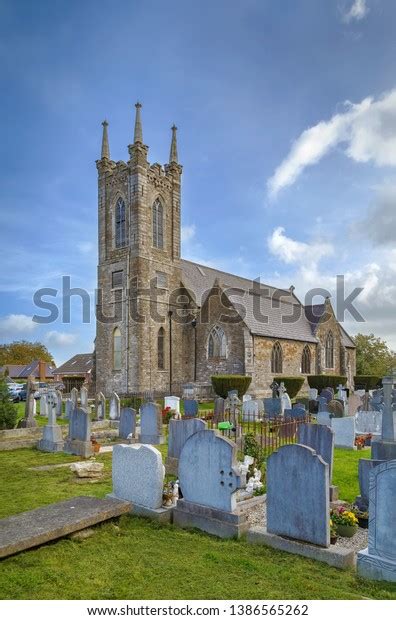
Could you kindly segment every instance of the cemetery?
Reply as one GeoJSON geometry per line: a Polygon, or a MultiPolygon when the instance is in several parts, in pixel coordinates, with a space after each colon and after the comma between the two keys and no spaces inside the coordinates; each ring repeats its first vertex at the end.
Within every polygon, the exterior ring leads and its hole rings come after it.
{"type": "Polygon", "coordinates": [[[84,387],[72,390],[68,398],[52,390],[42,397],[36,411],[28,397],[18,429],[0,432],[0,460],[3,489],[0,513],[0,553],[3,568],[0,586],[4,598],[151,598],[160,590],[165,597],[226,598],[230,578],[235,587],[234,598],[395,598],[396,594],[396,438],[395,434],[396,402],[395,378],[383,377],[382,388],[371,393],[345,392],[342,387],[310,391],[309,398],[292,401],[283,383],[272,382],[269,396],[262,399],[233,390],[208,402],[198,402],[190,386],[182,398],[170,395],[160,400],[147,393],[139,400],[121,398],[115,391],[107,399],[101,392],[91,399],[84,387]],[[285,591],[277,581],[292,570],[294,577],[285,591]],[[43,562],[54,575],[50,579],[41,569],[43,562]],[[118,572],[134,579],[111,579],[118,572]],[[80,570],[78,582],[73,577],[73,570],[80,570]],[[149,569],[154,563],[158,569],[155,576],[149,569]],[[184,577],[193,568],[194,579],[184,577]]]}

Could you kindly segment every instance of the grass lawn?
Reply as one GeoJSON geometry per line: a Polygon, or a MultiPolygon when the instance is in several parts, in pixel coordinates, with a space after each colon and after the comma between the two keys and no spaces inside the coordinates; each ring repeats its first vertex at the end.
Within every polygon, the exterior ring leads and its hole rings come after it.
{"type": "MultiPolygon", "coordinates": [[[[6,599],[202,599],[209,598],[230,599],[311,599],[396,598],[396,586],[389,584],[360,580],[353,571],[341,571],[321,563],[264,547],[249,545],[243,541],[221,540],[202,533],[184,531],[172,526],[161,526],[142,519],[125,516],[95,527],[93,536],[80,542],[66,538],[3,560],[1,564],[0,597],[6,599]]],[[[0,518],[81,494],[103,497],[111,488],[111,453],[97,457],[105,466],[105,478],[94,484],[76,484],[68,467],[45,471],[31,471],[30,467],[76,461],[76,457],[59,454],[42,453],[32,449],[0,452],[0,477],[2,481],[0,518]]],[[[336,450],[334,483],[339,485],[342,498],[353,499],[357,492],[356,476],[358,459],[361,453],[336,450]]],[[[160,446],[164,455],[166,447],[160,446]]]]}

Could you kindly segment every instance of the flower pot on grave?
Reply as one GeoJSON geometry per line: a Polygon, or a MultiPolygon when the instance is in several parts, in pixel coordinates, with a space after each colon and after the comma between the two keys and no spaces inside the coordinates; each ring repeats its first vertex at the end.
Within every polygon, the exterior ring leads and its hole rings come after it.
{"type": "Polygon", "coordinates": [[[353,537],[356,533],[358,529],[357,525],[344,525],[338,524],[337,527],[337,532],[338,536],[349,538],[353,537]]]}
{"type": "Polygon", "coordinates": [[[358,515],[357,519],[358,518],[359,527],[360,527],[363,529],[368,529],[368,518],[366,517],[359,517],[358,515]]]}

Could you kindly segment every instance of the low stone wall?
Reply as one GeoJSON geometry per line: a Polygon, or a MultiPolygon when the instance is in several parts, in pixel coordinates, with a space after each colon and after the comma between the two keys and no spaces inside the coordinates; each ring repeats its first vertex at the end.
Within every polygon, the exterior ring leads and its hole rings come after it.
{"type": "MultiPolygon", "coordinates": [[[[21,448],[31,448],[36,446],[43,433],[43,427],[36,427],[34,428],[25,428],[4,430],[0,431],[0,451],[20,449],[21,448]]],[[[109,420],[92,422],[91,429],[93,438],[98,439],[115,439],[118,435],[118,430],[110,428],[110,424],[109,420]]],[[[61,425],[62,435],[65,439],[68,433],[68,425],[61,425]]]]}

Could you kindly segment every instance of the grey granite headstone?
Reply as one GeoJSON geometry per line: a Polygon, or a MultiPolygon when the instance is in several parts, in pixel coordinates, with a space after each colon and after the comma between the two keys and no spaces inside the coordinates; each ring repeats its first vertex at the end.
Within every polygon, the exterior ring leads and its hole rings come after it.
{"type": "Polygon", "coordinates": [[[80,406],[85,409],[89,408],[88,407],[88,390],[83,384],[80,389],[80,406]]]}
{"type": "Polygon", "coordinates": [[[334,443],[334,431],[326,425],[312,424],[299,424],[297,434],[297,443],[310,447],[329,465],[329,479],[331,484],[333,467],[334,443]]]}
{"type": "Polygon", "coordinates": [[[189,417],[196,417],[198,414],[198,402],[194,399],[185,399],[183,400],[184,406],[184,416],[189,417]]]}
{"type": "Polygon", "coordinates": [[[264,398],[263,400],[264,406],[264,410],[266,415],[273,417],[281,414],[281,400],[278,398],[264,398]]]}
{"type": "Polygon", "coordinates": [[[140,444],[126,445],[119,444],[114,446],[112,460],[112,471],[113,489],[111,497],[126,500],[138,505],[151,509],[161,509],[162,501],[165,469],[162,463],[161,453],[155,447],[140,444]]]}
{"type": "Polygon", "coordinates": [[[331,426],[331,416],[329,412],[327,411],[319,411],[317,415],[317,423],[321,425],[331,426]]]}
{"type": "Polygon", "coordinates": [[[119,437],[123,439],[127,439],[130,434],[135,435],[136,427],[136,411],[131,408],[121,408],[119,427],[119,437]]]}
{"type": "Polygon", "coordinates": [[[64,445],[61,427],[57,423],[57,410],[56,406],[50,406],[47,425],[43,429],[43,435],[37,446],[39,450],[47,452],[56,452],[63,451],[64,445]]]}
{"type": "Polygon", "coordinates": [[[381,435],[382,423],[382,412],[372,411],[358,411],[355,415],[356,424],[355,429],[356,433],[361,434],[372,434],[381,435]]]}
{"type": "Polygon", "coordinates": [[[43,417],[48,417],[48,411],[47,394],[42,393],[40,397],[40,416],[43,417]]]}
{"type": "Polygon", "coordinates": [[[284,410],[284,414],[285,418],[299,419],[303,419],[307,416],[307,412],[305,408],[301,406],[295,406],[291,409],[286,409],[284,410]]]}
{"type": "Polygon", "coordinates": [[[87,458],[93,454],[92,444],[90,439],[91,433],[91,423],[90,414],[85,409],[77,408],[73,410],[69,419],[69,433],[65,443],[64,451],[73,454],[87,458]]]}
{"type": "Polygon", "coordinates": [[[249,400],[244,402],[243,401],[242,410],[242,420],[245,422],[256,422],[259,418],[259,408],[257,400],[249,400]]]}
{"type": "Polygon", "coordinates": [[[278,451],[271,454],[267,462],[267,529],[269,533],[304,541],[325,547],[330,546],[329,507],[329,465],[311,448],[298,444],[282,446],[278,451]]]}
{"type": "Polygon", "coordinates": [[[214,422],[216,423],[220,422],[224,420],[225,404],[225,399],[219,396],[217,396],[214,401],[214,422]]]}
{"type": "Polygon", "coordinates": [[[320,397],[325,398],[326,400],[326,402],[328,402],[334,398],[334,391],[330,388],[323,388],[320,393],[320,397]]]}
{"type": "Polygon", "coordinates": [[[383,386],[383,399],[382,430],[381,439],[373,438],[372,445],[372,458],[378,460],[396,460],[396,411],[392,403],[394,378],[391,376],[383,378],[382,382],[383,386]]]}
{"type": "Polygon", "coordinates": [[[180,485],[184,500],[196,504],[217,509],[231,513],[236,507],[235,491],[241,486],[240,472],[237,461],[237,449],[235,444],[214,430],[202,430],[191,435],[184,445],[179,458],[179,475],[180,485]]]}
{"type": "Polygon", "coordinates": [[[357,570],[359,575],[369,579],[396,582],[396,459],[381,464],[371,470],[370,477],[369,502],[369,524],[368,547],[357,554],[357,570]]]}
{"type": "Polygon", "coordinates": [[[318,396],[318,390],[315,388],[309,388],[309,397],[308,395],[309,400],[316,400],[318,396]]]}
{"type": "Polygon", "coordinates": [[[99,420],[103,420],[105,419],[106,411],[106,400],[104,394],[100,391],[96,396],[96,419],[99,420]]]}
{"type": "Polygon", "coordinates": [[[72,412],[74,407],[73,405],[73,401],[69,398],[67,398],[65,402],[65,418],[70,419],[71,413],[72,412]]]}
{"type": "Polygon", "coordinates": [[[162,417],[161,411],[157,404],[148,402],[142,405],[140,409],[141,423],[141,432],[139,442],[145,444],[152,444],[156,445],[165,443],[165,438],[163,434],[162,417]]]}
{"type": "Polygon", "coordinates": [[[196,418],[192,418],[190,419],[171,419],[169,422],[168,447],[168,457],[179,459],[183,447],[189,437],[199,431],[207,429],[207,425],[203,420],[196,418]]]}
{"type": "Polygon", "coordinates": [[[114,392],[112,392],[110,399],[110,403],[109,416],[111,420],[118,420],[120,416],[120,399],[118,395],[114,392]]]}
{"type": "Polygon", "coordinates": [[[318,411],[327,411],[327,399],[321,396],[320,395],[317,399],[318,405],[318,411]]]}
{"type": "Polygon", "coordinates": [[[70,393],[70,397],[73,403],[73,408],[76,408],[78,405],[78,391],[76,387],[72,388],[70,393]]]}
{"type": "Polygon", "coordinates": [[[355,442],[355,417],[349,417],[337,418],[333,417],[331,421],[331,427],[334,431],[335,435],[335,447],[339,447],[351,449],[356,449],[355,442]]]}
{"type": "Polygon", "coordinates": [[[359,459],[358,472],[360,495],[356,498],[355,503],[361,511],[368,511],[369,501],[369,486],[370,474],[373,468],[385,461],[374,460],[370,459],[359,459]]]}
{"type": "Polygon", "coordinates": [[[56,390],[56,398],[57,396],[56,405],[56,413],[57,417],[61,417],[62,415],[62,393],[60,390],[56,390]]]}
{"type": "Polygon", "coordinates": [[[355,393],[349,395],[348,400],[348,412],[350,416],[351,416],[355,415],[360,407],[361,407],[362,403],[361,397],[355,392],[355,393]]]}

